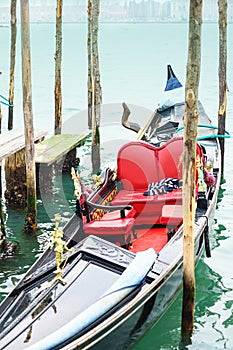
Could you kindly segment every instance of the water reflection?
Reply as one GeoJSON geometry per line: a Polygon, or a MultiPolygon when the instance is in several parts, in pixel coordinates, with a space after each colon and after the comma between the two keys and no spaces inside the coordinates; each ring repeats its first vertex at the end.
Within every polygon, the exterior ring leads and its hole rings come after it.
{"type": "Polygon", "coordinates": [[[36,259],[36,255],[39,251],[39,246],[38,242],[37,237],[26,234],[23,229],[24,225],[25,212],[22,210],[8,208],[7,213],[6,226],[7,224],[7,238],[10,242],[17,243],[17,251],[11,256],[6,256],[0,260],[0,302],[4,298],[17,283],[22,276],[28,269],[36,259]]]}

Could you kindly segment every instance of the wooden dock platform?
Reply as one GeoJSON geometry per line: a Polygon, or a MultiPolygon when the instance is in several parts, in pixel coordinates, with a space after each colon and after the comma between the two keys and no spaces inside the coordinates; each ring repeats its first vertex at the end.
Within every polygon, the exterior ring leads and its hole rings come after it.
{"type": "Polygon", "coordinates": [[[61,134],[59,135],[54,135],[40,143],[35,145],[35,162],[49,166],[60,161],[71,151],[77,147],[82,145],[85,141],[88,135],[82,134],[81,135],[75,134],[61,134]]]}
{"type": "MultiPolygon", "coordinates": [[[[76,162],[76,148],[84,144],[88,134],[66,134],[54,135],[45,139],[48,131],[35,131],[34,135],[35,149],[36,177],[36,186],[38,192],[49,191],[52,189],[53,183],[54,170],[55,168],[57,173],[70,171],[71,166],[76,162]]],[[[5,175],[6,185],[5,196],[7,205],[15,207],[26,207],[26,195],[27,191],[26,186],[26,175],[25,152],[25,137],[23,132],[18,130],[12,130],[0,135],[0,166],[2,160],[4,160],[5,166],[5,175]]]]}
{"type": "MultiPolygon", "coordinates": [[[[18,130],[13,130],[9,131],[4,133],[5,134],[0,134],[0,162],[11,155],[16,153],[21,150],[25,148],[25,137],[23,132],[18,130]]],[[[47,131],[35,131],[34,136],[34,142],[37,142],[43,139],[47,135],[47,131]]]]}

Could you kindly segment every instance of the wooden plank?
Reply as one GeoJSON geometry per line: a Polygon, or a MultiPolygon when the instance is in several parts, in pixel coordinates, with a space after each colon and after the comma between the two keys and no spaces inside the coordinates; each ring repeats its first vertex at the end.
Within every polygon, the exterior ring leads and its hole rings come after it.
{"type": "MultiPolygon", "coordinates": [[[[1,161],[5,158],[6,158],[24,148],[25,148],[25,137],[23,132],[18,130],[12,130],[0,135],[0,161],[1,161]]],[[[47,133],[47,131],[36,130],[34,134],[34,142],[38,141],[45,137],[47,133]]]]}
{"type": "Polygon", "coordinates": [[[45,140],[39,144],[35,145],[36,154],[35,159],[36,163],[41,163],[45,164],[50,165],[61,160],[67,153],[81,144],[88,136],[84,134],[79,135],[75,134],[61,134],[59,135],[54,135],[48,139],[45,140]]]}
{"type": "Polygon", "coordinates": [[[2,147],[6,144],[13,141],[14,140],[18,138],[23,135],[22,131],[18,130],[13,130],[11,131],[7,131],[6,133],[0,134],[0,147],[2,147]]]}

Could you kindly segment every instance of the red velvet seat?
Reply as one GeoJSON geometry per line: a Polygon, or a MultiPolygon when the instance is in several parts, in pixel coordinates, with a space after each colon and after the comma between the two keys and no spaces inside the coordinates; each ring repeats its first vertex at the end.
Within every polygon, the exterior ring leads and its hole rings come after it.
{"type": "Polygon", "coordinates": [[[164,205],[162,209],[162,213],[160,217],[160,223],[164,225],[173,226],[177,226],[181,224],[183,220],[183,209],[182,205],[164,205]]]}
{"type": "Polygon", "coordinates": [[[167,177],[171,177],[181,179],[182,177],[182,169],[180,160],[183,150],[183,137],[178,137],[170,140],[165,144],[160,147],[156,147],[143,141],[136,141],[128,143],[122,146],[118,153],[117,164],[117,170],[118,178],[120,179],[125,190],[133,190],[139,192],[146,191],[149,183],[158,181],[167,177]]]}
{"type": "MultiPolygon", "coordinates": [[[[112,202],[113,205],[122,205],[129,204],[133,206],[136,211],[136,224],[155,224],[159,222],[163,206],[169,204],[178,205],[182,204],[182,189],[176,189],[166,194],[145,196],[144,194],[148,189],[149,184],[153,182],[157,182],[165,178],[169,178],[182,179],[182,165],[181,158],[183,151],[183,137],[178,137],[170,140],[160,147],[156,147],[144,141],[133,141],[122,146],[118,153],[117,164],[117,174],[123,188],[117,193],[112,202]]],[[[203,157],[201,146],[197,143],[197,155],[203,157]]]]}
{"type": "Polygon", "coordinates": [[[160,195],[146,196],[142,193],[131,191],[123,190],[118,193],[112,202],[113,205],[128,204],[132,205],[136,211],[135,220],[137,225],[145,224],[157,223],[158,220],[161,214],[162,209],[165,204],[182,204],[182,193],[181,188],[165,194],[160,195]]]}
{"type": "Polygon", "coordinates": [[[119,218],[121,219],[109,220],[97,220],[84,224],[83,228],[85,233],[94,235],[103,236],[107,239],[115,243],[115,242],[119,242],[121,246],[130,243],[131,241],[132,232],[135,220],[133,219],[135,218],[119,218]]]}
{"type": "MultiPolygon", "coordinates": [[[[121,219],[121,214],[119,210],[113,210],[115,211],[105,213],[101,219],[102,220],[116,220],[121,219]]],[[[132,209],[124,211],[125,217],[126,218],[134,218],[136,211],[133,207],[132,209]]]]}
{"type": "Polygon", "coordinates": [[[158,222],[164,204],[174,204],[182,202],[182,190],[177,190],[161,195],[145,196],[144,192],[148,190],[148,185],[153,182],[156,182],[169,177],[182,179],[182,169],[180,160],[183,150],[183,137],[178,137],[168,141],[168,142],[160,147],[156,147],[143,141],[136,141],[128,143],[122,146],[118,153],[117,164],[117,170],[118,178],[121,182],[123,189],[118,192],[112,202],[113,205],[128,204],[132,205],[136,211],[136,224],[153,224],[158,222]]]}

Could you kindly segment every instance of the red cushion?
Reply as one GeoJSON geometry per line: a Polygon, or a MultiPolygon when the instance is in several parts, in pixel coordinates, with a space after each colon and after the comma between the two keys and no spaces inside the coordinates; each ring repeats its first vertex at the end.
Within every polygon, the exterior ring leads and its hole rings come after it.
{"type": "Polygon", "coordinates": [[[183,219],[183,209],[182,205],[164,205],[162,209],[162,214],[160,218],[160,223],[166,225],[178,225],[182,223],[183,219]]]}
{"type": "Polygon", "coordinates": [[[136,211],[135,220],[135,225],[143,225],[158,224],[160,216],[161,216],[162,208],[165,204],[182,204],[182,189],[176,189],[171,192],[165,193],[167,194],[148,196],[144,196],[143,193],[137,192],[132,191],[122,190],[116,195],[112,202],[113,205],[117,205],[128,204],[132,205],[136,211]]]}
{"type": "Polygon", "coordinates": [[[132,203],[133,204],[139,202],[147,202],[151,204],[157,204],[154,202],[162,202],[162,203],[182,201],[182,190],[180,189],[176,189],[171,192],[168,192],[164,194],[159,194],[148,196],[144,195],[143,192],[138,191],[138,192],[134,191],[122,190],[113,198],[112,203],[114,205],[128,204],[132,203]]]}
{"type": "MultiPolygon", "coordinates": [[[[120,210],[114,210],[114,211],[106,213],[105,213],[101,219],[102,220],[114,220],[121,219],[121,217],[120,210]]],[[[133,218],[135,216],[136,212],[136,210],[132,208],[133,209],[127,210],[125,210],[125,218],[133,218]]]]}
{"type": "Polygon", "coordinates": [[[142,192],[138,192],[123,190],[118,193],[115,197],[112,202],[113,205],[117,205],[128,204],[132,205],[136,211],[136,216],[141,216],[146,217],[151,216],[152,220],[147,223],[151,223],[153,221],[154,224],[156,222],[155,217],[159,217],[164,204],[182,204],[182,189],[178,189],[172,191],[165,194],[159,195],[145,196],[142,192]]]}
{"type": "Polygon", "coordinates": [[[109,220],[99,220],[93,221],[89,223],[84,224],[84,229],[85,233],[90,234],[96,234],[101,235],[101,234],[105,235],[105,234],[109,235],[113,235],[120,234],[128,235],[131,230],[132,230],[134,223],[134,218],[123,218],[125,219],[109,220]]]}

